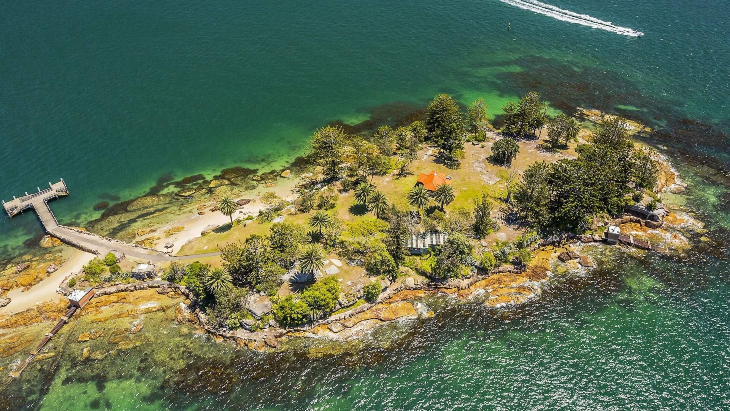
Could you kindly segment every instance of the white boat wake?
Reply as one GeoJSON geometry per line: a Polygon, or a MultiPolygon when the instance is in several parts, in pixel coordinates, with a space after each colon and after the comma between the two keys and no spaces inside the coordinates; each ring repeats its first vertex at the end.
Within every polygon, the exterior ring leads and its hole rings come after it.
{"type": "Polygon", "coordinates": [[[609,22],[598,19],[588,15],[576,13],[571,11],[562,9],[536,0],[499,0],[505,3],[520,8],[548,16],[552,17],[558,20],[565,21],[611,32],[626,36],[635,37],[643,36],[644,33],[629,28],[617,26],[609,22]]]}

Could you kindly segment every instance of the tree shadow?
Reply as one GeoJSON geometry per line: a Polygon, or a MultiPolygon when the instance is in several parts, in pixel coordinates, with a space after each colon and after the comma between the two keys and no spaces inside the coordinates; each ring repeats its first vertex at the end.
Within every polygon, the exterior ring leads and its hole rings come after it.
{"type": "MultiPolygon", "coordinates": [[[[315,283],[315,280],[302,281],[296,280],[293,277],[289,282],[289,286],[292,292],[296,294],[302,293],[306,288],[315,283]]],[[[299,276],[308,277],[314,277],[308,274],[297,273],[295,277],[299,276]]]]}
{"type": "Polygon", "coordinates": [[[362,216],[366,214],[367,214],[368,211],[366,206],[362,204],[356,203],[349,207],[349,210],[350,214],[358,216],[362,216]]]}
{"type": "Polygon", "coordinates": [[[233,227],[232,223],[229,222],[216,228],[213,230],[212,231],[217,234],[225,233],[226,232],[230,231],[233,227]]]}

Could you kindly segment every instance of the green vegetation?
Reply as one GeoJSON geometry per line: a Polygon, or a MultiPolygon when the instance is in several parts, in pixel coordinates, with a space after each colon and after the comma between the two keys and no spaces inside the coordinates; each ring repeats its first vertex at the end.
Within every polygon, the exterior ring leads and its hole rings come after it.
{"type": "Polygon", "coordinates": [[[454,190],[452,186],[448,184],[444,184],[439,186],[438,186],[433,194],[434,199],[439,205],[442,211],[445,211],[445,206],[453,202],[455,198],[454,190]]]}
{"type": "Polygon", "coordinates": [[[613,118],[600,123],[592,144],[578,146],[578,159],[564,159],[554,163],[537,162],[531,165],[515,188],[508,207],[514,216],[528,225],[540,230],[585,231],[591,224],[592,218],[599,214],[619,215],[631,201],[631,193],[636,189],[653,187],[656,182],[656,167],[647,155],[635,147],[629,138],[626,124],[620,118],[613,118]],[[636,172],[637,167],[645,172],[636,172]]]}
{"type": "Polygon", "coordinates": [[[112,253],[110,252],[105,256],[103,260],[104,264],[110,267],[116,264],[117,264],[117,260],[116,256],[112,253]]]}
{"type": "Polygon", "coordinates": [[[218,205],[219,210],[225,215],[231,219],[231,225],[233,222],[232,216],[237,208],[237,204],[233,200],[228,197],[223,197],[220,201],[218,205]]]}
{"type": "Polygon", "coordinates": [[[519,152],[519,146],[513,138],[509,137],[505,137],[495,142],[492,146],[492,153],[490,157],[491,161],[497,164],[509,167],[519,152]]]}
{"type": "Polygon", "coordinates": [[[397,279],[398,273],[398,267],[394,259],[390,253],[384,247],[372,251],[365,257],[365,268],[368,275],[375,276],[382,276],[391,280],[397,279]]]}
{"type": "Polygon", "coordinates": [[[474,199],[474,216],[473,231],[476,238],[483,238],[499,228],[497,222],[491,218],[492,204],[487,195],[483,194],[478,198],[474,199]]]}
{"type": "Polygon", "coordinates": [[[482,98],[480,98],[473,102],[471,106],[467,110],[466,123],[468,131],[473,135],[474,141],[481,142],[486,141],[486,132],[492,127],[489,123],[486,111],[488,107],[482,98]]]}
{"type": "Polygon", "coordinates": [[[71,278],[68,282],[68,286],[72,288],[76,285],[76,280],[77,282],[76,278],[71,278]]]}
{"type": "Polygon", "coordinates": [[[299,326],[311,320],[317,319],[332,312],[336,306],[340,292],[340,288],[338,280],[334,277],[328,277],[315,283],[307,288],[299,295],[275,299],[272,310],[274,314],[274,317],[279,324],[285,327],[299,326]]]}
{"type": "Polygon", "coordinates": [[[322,271],[324,267],[324,252],[320,245],[314,244],[310,244],[304,248],[299,259],[299,268],[302,273],[310,274],[313,276],[322,271]]]}
{"type": "Polygon", "coordinates": [[[487,251],[482,254],[480,262],[480,266],[483,270],[487,272],[491,270],[495,267],[496,263],[496,260],[494,254],[488,251],[487,251]]]}
{"type": "Polygon", "coordinates": [[[84,274],[84,280],[92,282],[98,282],[101,275],[107,271],[107,266],[103,261],[98,258],[93,258],[88,264],[83,267],[84,274]]]}
{"type": "Polygon", "coordinates": [[[578,122],[574,119],[563,114],[560,114],[549,121],[548,128],[548,135],[547,140],[550,147],[552,149],[566,148],[569,141],[576,139],[580,129],[578,122]]]}
{"type": "Polygon", "coordinates": [[[371,303],[377,300],[382,291],[382,287],[381,283],[377,281],[374,281],[365,285],[363,291],[363,298],[367,301],[371,303]]]}
{"type": "Polygon", "coordinates": [[[464,136],[464,120],[457,101],[450,96],[445,94],[440,94],[428,105],[426,126],[432,142],[439,147],[439,153],[444,163],[451,167],[457,168],[459,164],[459,158],[463,152],[464,136]]]}
{"type": "Polygon", "coordinates": [[[419,184],[411,189],[408,194],[408,201],[411,206],[419,210],[422,210],[427,207],[430,202],[431,198],[428,192],[423,185],[419,184]]]}
{"type": "Polygon", "coordinates": [[[469,267],[474,266],[474,259],[472,255],[473,247],[470,241],[465,236],[458,234],[451,234],[439,251],[433,270],[433,275],[439,278],[459,278],[469,276],[469,267]]]}
{"type": "Polygon", "coordinates": [[[518,138],[533,138],[537,136],[537,131],[544,126],[547,120],[547,104],[541,101],[538,93],[530,91],[527,95],[520,99],[517,104],[510,102],[503,108],[505,125],[502,130],[505,134],[518,138]]]}

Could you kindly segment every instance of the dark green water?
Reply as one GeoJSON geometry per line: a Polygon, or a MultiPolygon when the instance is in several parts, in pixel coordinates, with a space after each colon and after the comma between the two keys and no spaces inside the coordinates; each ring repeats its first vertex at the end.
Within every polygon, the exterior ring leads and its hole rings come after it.
{"type": "MultiPolygon", "coordinates": [[[[64,176],[73,194],[53,205],[62,223],[93,218],[92,205],[114,193],[123,199],[144,193],[162,175],[184,176],[234,165],[269,167],[294,159],[315,127],[337,119],[353,124],[372,117],[377,122],[391,121],[423,106],[437,92],[448,92],[467,102],[483,96],[493,112],[527,90],[537,89],[559,110],[580,106],[610,110],[643,119],[663,130],[649,142],[666,148],[691,185],[686,201],[707,223],[714,246],[700,246],[684,259],[649,258],[640,262],[616,255],[594,277],[561,285],[512,321],[497,320],[479,306],[443,309],[435,319],[417,324],[391,348],[368,348],[362,353],[306,360],[293,353],[273,355],[249,354],[189,337],[147,344],[97,363],[77,361],[78,353],[64,353],[58,369],[28,372],[8,393],[13,407],[52,409],[217,409],[221,408],[332,409],[514,409],[533,408],[628,409],[730,409],[730,289],[727,258],[730,223],[730,152],[726,133],[730,128],[730,33],[726,25],[730,6],[724,1],[557,1],[553,4],[645,32],[644,38],[634,39],[563,22],[491,1],[444,2],[425,1],[215,2],[24,2],[0,5],[0,197],[8,198],[64,176]]],[[[23,251],[22,241],[41,232],[35,217],[0,221],[2,257],[23,251]]]]}

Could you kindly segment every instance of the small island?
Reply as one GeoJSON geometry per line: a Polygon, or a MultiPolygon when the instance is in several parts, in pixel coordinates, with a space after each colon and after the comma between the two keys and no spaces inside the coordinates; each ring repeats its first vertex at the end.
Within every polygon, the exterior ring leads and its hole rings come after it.
{"type": "MultiPolygon", "coordinates": [[[[438,95],[425,110],[395,124],[367,131],[339,122],[318,129],[310,139],[311,150],[291,167],[260,174],[250,169],[228,169],[209,181],[202,175],[161,183],[160,189],[143,197],[109,206],[91,228],[100,228],[156,255],[154,261],[113,252],[52,262],[53,270],[76,264],[62,279],[58,291],[94,290],[93,298],[81,311],[102,323],[159,310],[174,310],[174,320],[253,349],[280,349],[295,338],[324,337],[338,341],[349,340],[392,320],[430,317],[434,311],[419,302],[431,295],[448,295],[459,300],[480,301],[498,311],[538,299],[546,283],[594,268],[599,250],[610,246],[638,255],[645,252],[680,253],[690,248],[689,232],[702,234],[702,224],[680,206],[664,200],[685,187],[667,159],[635,138],[651,130],[642,124],[604,113],[579,108],[573,115],[554,114],[536,92],[504,107],[503,114],[491,122],[481,98],[465,108],[449,95],[438,95]],[[163,225],[148,224],[143,216],[168,215],[159,208],[164,198],[174,198],[181,207],[163,225]],[[101,312],[103,307],[136,301],[139,308],[120,313],[101,312]]],[[[12,354],[26,349],[40,331],[17,336],[24,326],[61,318],[68,301],[50,302],[22,311],[0,316],[0,327],[19,331],[2,334],[12,354]]],[[[120,351],[135,345],[113,333],[110,340],[120,351]]],[[[82,343],[102,337],[102,333],[84,333],[76,339],[82,343]]],[[[45,277],[40,274],[24,285],[31,291],[45,277]]],[[[129,326],[129,334],[137,334],[142,328],[139,318],[129,326]]],[[[43,241],[56,248],[59,242],[51,235],[43,241]]],[[[32,267],[44,271],[49,263],[39,262],[32,267]]]]}

